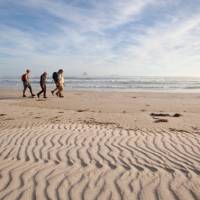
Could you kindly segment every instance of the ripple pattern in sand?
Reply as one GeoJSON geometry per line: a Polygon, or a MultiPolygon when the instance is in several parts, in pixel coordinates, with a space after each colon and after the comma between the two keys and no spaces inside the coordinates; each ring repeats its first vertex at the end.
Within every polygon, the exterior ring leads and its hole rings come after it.
{"type": "Polygon", "coordinates": [[[65,125],[61,124],[40,124],[37,126],[27,126],[13,127],[5,126],[0,129],[0,200],[29,199],[35,200],[38,199],[64,199],[74,200],[83,199],[87,200],[98,199],[102,200],[111,199],[115,200],[122,199],[167,199],[183,200],[196,199],[200,199],[200,132],[196,131],[191,132],[174,130],[172,131],[163,129],[153,130],[144,129],[130,130],[103,125],[70,123],[65,125]]]}

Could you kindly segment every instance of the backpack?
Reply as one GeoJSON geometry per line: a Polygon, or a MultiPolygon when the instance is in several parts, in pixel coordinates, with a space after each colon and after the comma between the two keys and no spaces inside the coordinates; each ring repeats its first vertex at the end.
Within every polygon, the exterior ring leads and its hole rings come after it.
{"type": "Polygon", "coordinates": [[[56,82],[58,82],[58,73],[56,72],[55,71],[52,75],[53,80],[56,82]]]}
{"type": "Polygon", "coordinates": [[[23,81],[26,81],[26,74],[23,74],[21,77],[22,82],[23,81]]]}

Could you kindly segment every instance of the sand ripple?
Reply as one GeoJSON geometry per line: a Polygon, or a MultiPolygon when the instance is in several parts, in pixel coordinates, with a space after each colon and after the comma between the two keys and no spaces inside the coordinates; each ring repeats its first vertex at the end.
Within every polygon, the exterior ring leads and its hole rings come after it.
{"type": "Polygon", "coordinates": [[[185,131],[161,129],[155,130],[144,129],[128,130],[105,125],[73,123],[64,125],[60,124],[43,124],[41,123],[36,126],[21,126],[15,127],[7,125],[0,128],[0,200],[22,199],[26,200],[33,199],[46,199],[50,200],[59,199],[65,199],[74,200],[83,199],[87,200],[98,199],[106,200],[131,199],[164,199],[169,200],[173,199],[178,200],[200,199],[200,133],[198,130],[191,132],[185,131]]]}

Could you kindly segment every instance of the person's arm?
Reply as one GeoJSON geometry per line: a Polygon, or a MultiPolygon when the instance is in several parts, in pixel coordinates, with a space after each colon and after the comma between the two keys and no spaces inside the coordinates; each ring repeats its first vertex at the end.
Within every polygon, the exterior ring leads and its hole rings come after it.
{"type": "Polygon", "coordinates": [[[61,80],[62,78],[62,83],[64,83],[64,75],[62,73],[61,80]]]}

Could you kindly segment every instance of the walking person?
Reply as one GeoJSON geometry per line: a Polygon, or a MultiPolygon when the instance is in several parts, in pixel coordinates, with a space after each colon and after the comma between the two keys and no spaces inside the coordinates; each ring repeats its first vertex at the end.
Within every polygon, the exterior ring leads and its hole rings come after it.
{"type": "Polygon", "coordinates": [[[29,80],[30,76],[30,71],[31,70],[27,69],[25,75],[24,73],[21,77],[21,81],[22,79],[24,89],[23,90],[23,97],[26,97],[25,92],[26,94],[27,87],[29,89],[32,97],[36,96],[35,95],[32,90],[32,88],[29,80]]]}
{"type": "Polygon", "coordinates": [[[64,96],[63,97],[64,83],[64,73],[63,69],[60,69],[58,72],[58,92],[56,94],[57,96],[63,98],[64,96]]]}
{"type": "Polygon", "coordinates": [[[52,77],[56,87],[55,89],[51,91],[52,95],[55,95],[53,94],[57,91],[55,90],[58,90],[58,72],[54,72],[52,75],[52,77]]]}
{"type": "Polygon", "coordinates": [[[40,77],[40,86],[42,90],[41,91],[37,93],[37,94],[38,99],[43,92],[43,97],[46,98],[47,98],[46,93],[46,84],[47,74],[45,71],[40,77]]]}

